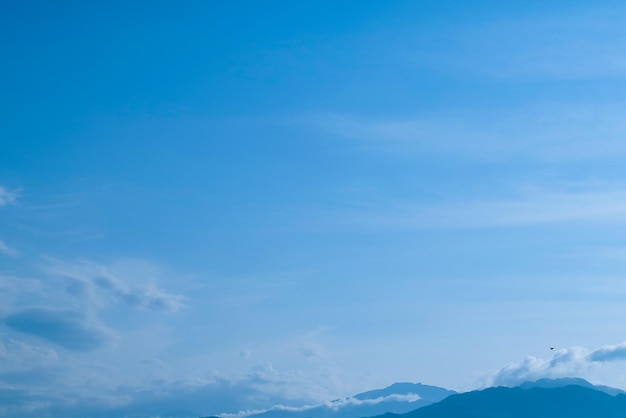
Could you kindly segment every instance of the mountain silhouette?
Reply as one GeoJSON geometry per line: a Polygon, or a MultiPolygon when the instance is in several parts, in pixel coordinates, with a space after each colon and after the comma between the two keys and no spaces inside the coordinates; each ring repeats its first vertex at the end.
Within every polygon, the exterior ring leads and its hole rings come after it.
{"type": "Polygon", "coordinates": [[[338,399],[319,405],[307,407],[286,409],[282,408],[274,408],[262,413],[250,416],[256,418],[358,418],[388,413],[401,414],[442,400],[456,392],[439,387],[426,385],[419,383],[396,383],[388,387],[360,393],[348,398],[338,399]]]}
{"type": "Polygon", "coordinates": [[[537,387],[542,388],[554,388],[568,386],[572,385],[584,387],[601,391],[610,395],[626,394],[623,390],[607,386],[599,385],[594,385],[587,381],[581,378],[570,377],[568,378],[563,378],[551,379],[545,378],[532,382],[525,382],[519,386],[523,389],[528,389],[537,387]]]}
{"type": "Polygon", "coordinates": [[[410,383],[403,382],[399,383],[395,383],[383,389],[372,390],[354,395],[353,398],[362,400],[371,399],[375,399],[383,397],[388,397],[395,394],[400,395],[417,394],[423,400],[436,402],[445,398],[450,395],[458,393],[457,392],[436,386],[425,385],[420,383],[410,383]]]}
{"type": "MultiPolygon", "coordinates": [[[[380,418],[619,418],[626,418],[626,394],[620,393],[613,396],[595,387],[586,387],[578,384],[556,387],[547,387],[531,386],[538,382],[533,382],[522,387],[498,387],[452,395],[437,403],[426,406],[404,414],[394,414],[390,413],[380,416],[380,418]]],[[[557,385],[564,382],[547,381],[539,381],[539,385],[557,385]]]]}

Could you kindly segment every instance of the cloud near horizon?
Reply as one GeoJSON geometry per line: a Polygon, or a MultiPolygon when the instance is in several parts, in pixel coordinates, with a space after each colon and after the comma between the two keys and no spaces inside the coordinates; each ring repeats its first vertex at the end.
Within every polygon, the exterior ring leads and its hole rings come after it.
{"type": "Polygon", "coordinates": [[[334,400],[312,405],[307,405],[296,407],[279,404],[267,409],[249,410],[241,411],[237,413],[229,413],[219,414],[223,418],[241,418],[253,415],[274,411],[302,412],[317,409],[329,409],[333,411],[337,411],[344,407],[366,405],[374,405],[386,402],[415,402],[422,398],[416,394],[410,393],[408,394],[395,394],[369,399],[359,399],[354,397],[350,397],[334,400]]]}
{"type": "Polygon", "coordinates": [[[557,350],[550,359],[546,359],[529,356],[518,362],[509,364],[496,373],[491,380],[490,385],[495,386],[514,386],[528,381],[532,381],[544,378],[554,378],[578,376],[583,376],[607,363],[626,360],[626,341],[616,345],[605,345],[591,351],[581,347],[574,347],[557,350]]]}
{"type": "Polygon", "coordinates": [[[588,359],[593,362],[598,362],[602,363],[604,362],[621,361],[626,360],[626,342],[615,345],[607,345],[599,348],[595,350],[588,355],[588,359]]]}
{"type": "MultiPolygon", "coordinates": [[[[97,375],[110,373],[111,369],[98,367],[97,363],[77,361],[81,353],[58,352],[45,345],[29,344],[16,340],[10,340],[3,342],[0,338],[0,367],[4,367],[8,373],[0,372],[0,398],[3,386],[11,389],[4,405],[8,408],[4,415],[0,412],[0,416],[45,417],[51,418],[61,416],[71,418],[89,416],[102,418],[136,416],[162,416],[169,411],[182,408],[196,413],[200,416],[229,413],[234,416],[247,415],[236,411],[265,411],[289,408],[302,409],[301,405],[319,405],[309,395],[318,391],[317,385],[305,376],[284,370],[278,370],[266,365],[259,365],[250,369],[248,374],[237,377],[223,375],[219,372],[198,370],[198,375],[181,378],[149,378],[131,383],[119,378],[99,380],[96,387],[92,381],[97,375]],[[68,370],[85,376],[76,376],[87,390],[81,391],[67,377],[68,370]],[[296,390],[301,396],[287,396],[275,387],[285,384],[296,390]],[[24,378],[31,380],[25,385],[24,378]],[[258,376],[261,369],[263,377],[258,376]]],[[[337,407],[355,402],[347,400],[336,403],[337,407]]]]}

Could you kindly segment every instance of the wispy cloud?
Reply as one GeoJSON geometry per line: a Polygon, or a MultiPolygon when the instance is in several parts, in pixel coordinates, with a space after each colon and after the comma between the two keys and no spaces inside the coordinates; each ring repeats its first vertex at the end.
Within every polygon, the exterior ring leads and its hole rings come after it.
{"type": "MultiPolygon", "coordinates": [[[[58,384],[50,388],[50,381],[43,378],[50,366],[61,366],[62,373],[67,374],[66,366],[73,368],[77,366],[75,361],[68,363],[67,359],[81,357],[83,353],[65,352],[58,354],[53,350],[19,342],[2,344],[0,340],[0,366],[18,363],[26,365],[31,359],[35,366],[25,371],[38,379],[25,386],[17,383],[15,375],[0,376],[0,391],[4,381],[12,387],[11,398],[3,404],[11,408],[12,416],[36,417],[39,411],[35,407],[32,414],[24,413],[20,410],[38,400],[48,402],[46,410],[52,416],[75,417],[91,416],[97,414],[115,417],[135,416],[140,413],[149,416],[162,416],[169,411],[181,409],[197,411],[197,415],[213,415],[226,411],[238,411],[248,408],[257,411],[267,411],[274,405],[284,408],[310,403],[306,389],[310,385],[303,376],[271,368],[264,377],[288,385],[296,385],[305,394],[305,398],[289,398],[274,392],[270,381],[262,381],[254,371],[243,377],[230,377],[204,371],[201,378],[197,375],[179,379],[166,379],[148,380],[133,384],[126,382],[122,386],[119,379],[95,386],[89,381],[89,390],[82,392],[71,386],[65,385],[59,390],[58,384]]],[[[90,381],[97,376],[92,369],[97,369],[97,373],[106,373],[111,371],[99,368],[97,362],[89,361],[79,365],[81,369],[72,371],[80,374],[90,381]]],[[[351,404],[350,401],[341,401],[336,406],[351,404]]]]}
{"type": "Polygon", "coordinates": [[[551,190],[534,188],[513,197],[506,198],[470,199],[462,201],[457,200],[439,204],[414,204],[402,202],[392,202],[381,208],[371,209],[364,213],[354,212],[350,213],[350,222],[367,225],[373,227],[396,228],[406,230],[438,229],[445,228],[477,228],[530,225],[572,221],[589,222],[622,223],[626,222],[626,188],[608,188],[604,187],[591,190],[551,190]]]}
{"type": "Polygon", "coordinates": [[[15,257],[19,256],[20,252],[16,249],[7,245],[4,241],[0,240],[0,253],[1,253],[8,256],[15,257]]]}
{"type": "MultiPolygon", "coordinates": [[[[415,402],[421,399],[419,395],[410,393],[411,394],[395,394],[369,399],[359,399],[352,397],[329,401],[317,404],[300,406],[296,407],[283,405],[276,405],[268,409],[246,410],[235,413],[229,413],[219,414],[224,418],[239,418],[274,411],[303,412],[315,410],[325,410],[338,411],[343,408],[352,406],[375,405],[386,402],[415,402]]],[[[323,415],[325,413],[319,412],[323,415]]]]}
{"type": "Polygon", "coordinates": [[[0,186],[0,207],[16,203],[18,198],[18,191],[16,190],[10,190],[2,186],[0,186]]]}
{"type": "Polygon", "coordinates": [[[108,292],[117,300],[134,307],[154,310],[158,310],[174,312],[185,306],[183,302],[184,298],[182,295],[169,294],[150,283],[140,287],[131,288],[126,286],[117,277],[110,275],[103,275],[90,278],[93,284],[98,288],[108,292]]]}
{"type": "Polygon", "coordinates": [[[621,116],[625,110],[622,104],[612,103],[574,104],[557,102],[499,109],[488,108],[484,109],[476,108],[440,113],[419,114],[414,116],[396,116],[356,115],[337,113],[329,113],[300,119],[303,124],[331,135],[356,141],[358,145],[401,155],[421,153],[467,156],[477,160],[488,161],[516,159],[524,158],[534,160],[567,162],[612,157],[626,154],[626,143],[623,139],[626,132],[626,123],[621,116]]]}

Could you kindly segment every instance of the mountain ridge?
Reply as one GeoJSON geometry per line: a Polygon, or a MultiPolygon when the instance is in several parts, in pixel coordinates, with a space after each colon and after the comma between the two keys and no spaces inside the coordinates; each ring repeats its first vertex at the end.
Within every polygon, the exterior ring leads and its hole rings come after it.
{"type": "Polygon", "coordinates": [[[387,413],[389,412],[399,414],[408,412],[439,401],[457,392],[445,388],[417,383],[399,382],[381,389],[376,389],[364,392],[345,398],[337,399],[313,406],[299,408],[272,408],[260,413],[250,415],[246,418],[359,418],[387,413]]]}
{"type": "MultiPolygon", "coordinates": [[[[581,378],[573,377],[564,378],[544,378],[533,381],[528,381],[514,387],[500,386],[460,393],[445,388],[418,383],[398,382],[381,389],[375,389],[359,393],[349,397],[337,399],[316,405],[291,408],[275,407],[259,413],[248,415],[247,418],[360,418],[364,417],[381,418],[431,418],[428,411],[444,409],[446,418],[490,418],[488,407],[480,403],[484,401],[489,405],[501,405],[504,399],[513,406],[517,402],[533,401],[538,407],[542,405],[553,413],[549,418],[560,418],[553,409],[555,401],[575,404],[582,399],[591,400],[597,410],[601,411],[609,407],[622,411],[620,400],[614,402],[590,393],[596,393],[612,398],[619,396],[626,399],[626,392],[620,389],[601,385],[595,385],[581,378]],[[475,411],[477,415],[463,415],[461,411],[475,411]],[[582,397],[577,397],[574,393],[583,389],[582,397]],[[567,396],[576,397],[573,401],[566,401],[567,396]]],[[[506,415],[512,412],[498,406],[499,418],[526,418],[525,415],[506,415]]],[[[577,405],[576,411],[584,410],[588,405],[577,405]]],[[[540,409],[527,412],[534,414],[541,413],[540,409]]],[[[525,407],[516,407],[512,409],[523,411],[525,407]]],[[[624,416],[626,416],[626,401],[624,401],[624,416]]],[[[432,418],[441,416],[436,414],[432,418]]]]}
{"type": "Polygon", "coordinates": [[[389,413],[381,415],[376,418],[497,418],[617,418],[626,417],[626,394],[622,393],[612,395],[597,389],[574,384],[565,386],[548,388],[544,387],[495,387],[452,395],[439,402],[402,414],[389,413]]]}

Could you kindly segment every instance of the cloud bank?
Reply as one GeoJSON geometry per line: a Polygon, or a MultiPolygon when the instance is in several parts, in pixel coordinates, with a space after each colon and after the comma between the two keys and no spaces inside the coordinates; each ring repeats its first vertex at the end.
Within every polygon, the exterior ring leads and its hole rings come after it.
{"type": "MultiPolygon", "coordinates": [[[[241,411],[245,408],[256,411],[268,411],[276,405],[275,409],[286,408],[299,409],[295,405],[311,404],[311,398],[286,396],[275,388],[284,384],[296,389],[304,395],[318,390],[312,382],[304,376],[263,366],[264,373],[260,377],[257,369],[253,368],[248,374],[238,377],[227,377],[216,372],[204,372],[181,379],[149,379],[131,384],[121,379],[107,380],[105,384],[94,386],[92,380],[108,370],[91,361],[84,363],[76,360],[76,353],[58,352],[44,345],[29,344],[16,340],[4,341],[0,338],[0,405],[5,407],[4,415],[0,410],[0,416],[50,418],[62,417],[71,418],[82,418],[86,416],[94,418],[150,417],[167,416],[168,411],[183,409],[191,411],[197,416],[214,415],[225,412],[241,411]],[[68,369],[85,374],[78,382],[81,387],[77,388],[75,379],[67,379],[68,369]],[[80,370],[84,366],[91,370],[80,370]]],[[[343,401],[335,406],[348,405],[351,401],[343,401]]]]}
{"type": "Polygon", "coordinates": [[[509,364],[496,373],[491,380],[491,386],[515,386],[527,381],[532,381],[544,378],[553,378],[577,376],[584,376],[608,363],[626,360],[626,341],[616,345],[606,345],[593,350],[589,350],[581,347],[574,347],[557,350],[550,359],[546,359],[529,356],[518,362],[509,364]]]}
{"type": "Polygon", "coordinates": [[[307,405],[296,407],[279,404],[267,409],[247,410],[232,414],[227,413],[219,415],[224,418],[240,418],[252,415],[261,414],[273,411],[304,412],[319,409],[329,409],[333,411],[338,411],[343,408],[354,406],[375,405],[385,402],[415,402],[422,398],[416,394],[410,393],[408,394],[395,394],[369,399],[359,399],[352,397],[329,401],[313,405],[307,405]]]}

